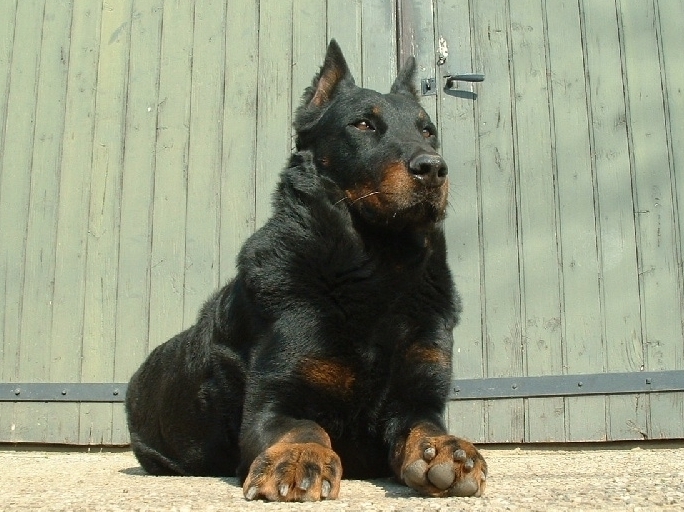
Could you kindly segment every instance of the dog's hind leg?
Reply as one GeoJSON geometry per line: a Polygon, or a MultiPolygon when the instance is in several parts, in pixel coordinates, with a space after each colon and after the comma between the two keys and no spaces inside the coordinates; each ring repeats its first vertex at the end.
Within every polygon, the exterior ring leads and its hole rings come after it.
{"type": "Polygon", "coordinates": [[[140,440],[136,434],[131,433],[131,447],[138,461],[147,473],[158,476],[187,476],[187,473],[177,464],[140,440]]]}

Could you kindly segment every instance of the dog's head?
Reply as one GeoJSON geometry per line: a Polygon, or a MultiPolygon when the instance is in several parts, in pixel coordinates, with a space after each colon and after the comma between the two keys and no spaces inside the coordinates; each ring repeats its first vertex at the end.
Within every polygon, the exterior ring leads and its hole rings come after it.
{"type": "Polygon", "coordinates": [[[319,173],[336,183],[342,192],[343,200],[353,212],[367,222],[392,229],[416,228],[425,227],[443,219],[447,203],[448,188],[447,165],[437,152],[438,144],[435,127],[424,109],[420,106],[413,82],[416,61],[410,57],[398,75],[388,95],[356,86],[339,46],[333,39],[329,45],[323,66],[304,95],[302,104],[296,112],[297,149],[312,151],[319,173]]]}

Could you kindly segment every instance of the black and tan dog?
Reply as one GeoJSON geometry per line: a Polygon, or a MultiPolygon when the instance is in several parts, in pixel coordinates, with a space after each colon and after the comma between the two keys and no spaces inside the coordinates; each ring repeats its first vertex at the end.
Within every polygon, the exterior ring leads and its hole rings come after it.
{"type": "Polygon", "coordinates": [[[451,377],[452,331],[458,320],[461,305],[447,266],[445,240],[441,225],[447,203],[447,166],[437,152],[436,129],[418,102],[413,84],[414,62],[411,58],[400,72],[388,95],[356,86],[338,45],[332,40],[319,74],[305,93],[296,115],[297,148],[275,191],[273,217],[246,242],[238,258],[237,276],[204,304],[196,324],[155,349],[130,381],[126,403],[133,450],[144,469],[155,475],[237,475],[242,479],[245,498],[290,501],[336,499],[342,477],[367,478],[394,475],[407,485],[428,496],[479,496],[484,491],[487,466],[473,444],[447,434],[442,417],[451,377]]]}

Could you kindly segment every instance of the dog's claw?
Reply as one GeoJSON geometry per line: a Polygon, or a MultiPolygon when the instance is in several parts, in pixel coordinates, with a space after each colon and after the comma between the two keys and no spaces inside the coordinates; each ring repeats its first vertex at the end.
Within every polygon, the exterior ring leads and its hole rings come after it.
{"type": "Polygon", "coordinates": [[[423,456],[424,460],[428,461],[428,462],[434,459],[436,455],[436,449],[433,447],[429,447],[424,450],[423,456]]]}
{"type": "Polygon", "coordinates": [[[311,479],[307,477],[306,477],[298,484],[298,488],[301,490],[306,491],[310,488],[311,484],[311,479]]]}
{"type": "Polygon", "coordinates": [[[254,486],[250,487],[245,495],[245,498],[250,501],[253,500],[256,496],[258,492],[258,487],[254,486]]]}
{"type": "Polygon", "coordinates": [[[282,484],[281,483],[278,489],[279,490],[279,494],[283,497],[287,496],[288,493],[290,488],[289,489],[289,485],[285,483],[282,484]]]}
{"type": "Polygon", "coordinates": [[[329,497],[331,491],[332,485],[328,480],[323,480],[321,490],[321,498],[325,499],[329,497]]]}
{"type": "Polygon", "coordinates": [[[464,462],[468,459],[466,453],[463,449],[459,449],[454,452],[454,460],[457,462],[464,462]]]}

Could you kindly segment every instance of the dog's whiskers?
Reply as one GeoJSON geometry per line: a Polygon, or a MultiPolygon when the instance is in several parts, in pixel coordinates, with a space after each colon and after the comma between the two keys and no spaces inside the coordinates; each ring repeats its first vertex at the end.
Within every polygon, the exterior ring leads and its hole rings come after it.
{"type": "MultiPolygon", "coordinates": [[[[357,198],[350,202],[351,206],[352,205],[361,200],[374,195],[382,193],[379,191],[374,191],[369,193],[368,193],[357,198]]],[[[344,201],[350,199],[346,196],[334,203],[334,207],[335,206],[344,201]]]]}

